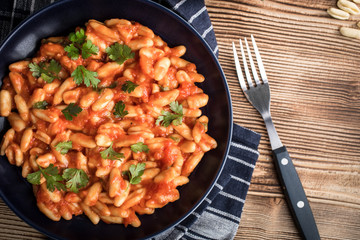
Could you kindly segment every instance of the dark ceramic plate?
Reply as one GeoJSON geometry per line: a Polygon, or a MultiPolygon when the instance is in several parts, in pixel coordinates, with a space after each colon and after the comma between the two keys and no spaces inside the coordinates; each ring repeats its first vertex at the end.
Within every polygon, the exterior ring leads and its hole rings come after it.
{"type": "MultiPolygon", "coordinates": [[[[83,26],[88,19],[95,19],[102,21],[112,18],[123,18],[139,22],[152,29],[155,33],[163,38],[170,46],[183,45],[187,46],[187,52],[184,58],[196,64],[198,72],[205,76],[206,81],[199,85],[210,97],[209,104],[202,110],[210,118],[209,133],[218,143],[218,148],[207,153],[190,178],[190,183],[180,188],[180,199],[168,205],[161,209],[157,209],[153,215],[147,215],[139,216],[142,224],[138,229],[130,226],[126,228],[122,225],[100,223],[94,226],[85,216],[78,216],[69,221],[62,220],[58,222],[51,221],[38,210],[31,186],[22,178],[20,168],[10,165],[5,157],[0,158],[0,195],[10,208],[23,220],[41,232],[55,239],[135,239],[151,237],[177,224],[192,212],[202,201],[212,188],[222,169],[229,147],[229,143],[232,131],[232,112],[230,96],[223,72],[216,58],[209,47],[197,32],[178,16],[165,8],[155,3],[142,0],[87,0],[66,0],[55,3],[33,15],[18,26],[4,42],[0,48],[0,80],[8,73],[8,65],[14,62],[34,55],[40,44],[41,39],[51,36],[67,35],[78,26],[83,26]]],[[[9,123],[3,118],[0,118],[0,125],[2,136],[9,127],[9,123]]]]}

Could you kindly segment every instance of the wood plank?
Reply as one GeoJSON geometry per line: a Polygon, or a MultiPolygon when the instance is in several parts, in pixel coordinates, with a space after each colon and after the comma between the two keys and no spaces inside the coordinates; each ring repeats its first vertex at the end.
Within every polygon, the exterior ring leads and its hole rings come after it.
{"type": "Polygon", "coordinates": [[[47,239],[44,235],[40,233],[36,230],[24,222],[10,210],[4,202],[0,198],[0,240],[17,239],[47,239]]]}
{"type": "MultiPolygon", "coordinates": [[[[285,200],[281,194],[272,194],[264,197],[262,194],[256,194],[250,191],[247,197],[240,228],[235,238],[236,239],[301,239],[298,233],[294,231],[295,226],[292,220],[285,200]]],[[[322,239],[360,239],[358,219],[360,218],[360,212],[353,213],[353,208],[335,205],[311,202],[311,206],[314,212],[318,226],[322,239]],[[350,219],[349,216],[355,216],[350,219]]]]}
{"type": "Polygon", "coordinates": [[[360,71],[360,62],[358,58],[360,52],[359,41],[340,36],[338,30],[339,26],[353,26],[360,17],[353,17],[348,21],[342,21],[330,18],[326,12],[327,7],[336,5],[336,1],[294,1],[288,0],[266,1],[254,0],[224,1],[208,0],[206,4],[212,21],[219,45],[219,58],[228,82],[232,97],[235,122],[263,134],[259,148],[260,156],[253,177],[238,233],[235,239],[300,239],[283,197],[272,161],[270,144],[263,121],[259,115],[247,101],[242,93],[238,83],[232,57],[231,42],[248,37],[253,34],[256,38],[268,76],[272,97],[272,115],[279,134],[283,142],[287,146],[311,203],[321,236],[325,239],[360,239],[360,226],[356,224],[360,214],[360,193],[359,189],[360,177],[360,82],[358,78],[360,71]]]}

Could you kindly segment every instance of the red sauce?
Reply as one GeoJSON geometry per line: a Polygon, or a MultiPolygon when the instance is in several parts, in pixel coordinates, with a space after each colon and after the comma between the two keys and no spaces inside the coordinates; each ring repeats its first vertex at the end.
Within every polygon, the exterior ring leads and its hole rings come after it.
{"type": "MultiPolygon", "coordinates": [[[[177,132],[173,126],[165,127],[156,125],[155,122],[162,110],[171,111],[168,104],[164,106],[155,106],[154,101],[164,97],[164,92],[153,93],[153,90],[164,91],[179,89],[179,96],[175,99],[186,107],[186,99],[192,95],[203,91],[193,83],[185,81],[180,84],[175,76],[180,69],[188,73],[196,73],[196,65],[191,63],[179,69],[175,65],[170,66],[165,76],[158,81],[154,79],[154,65],[161,57],[177,57],[166,44],[157,36],[151,40],[153,33],[138,23],[129,23],[124,20],[114,19],[107,30],[105,25],[92,20],[86,27],[87,38],[100,49],[100,53],[83,60],[81,55],[76,59],[71,59],[63,47],[69,42],[53,43],[49,40],[42,44],[35,58],[30,59],[34,63],[49,62],[54,58],[61,66],[61,71],[53,83],[42,89],[48,83],[34,76],[28,67],[21,65],[22,69],[15,70],[3,79],[2,89],[8,90],[12,98],[19,93],[28,103],[32,94],[31,101],[45,100],[49,104],[44,112],[48,117],[49,122],[30,116],[30,120],[25,119],[25,127],[34,129],[34,135],[29,144],[30,148],[38,147],[42,150],[42,154],[52,153],[51,161],[59,170],[61,175],[65,168],[71,168],[84,169],[89,178],[87,186],[82,188],[78,194],[55,190],[61,199],[56,203],[51,201],[50,196],[43,186],[38,188],[36,195],[38,203],[43,203],[57,218],[61,215],[68,217],[68,213],[77,215],[82,213],[82,209],[74,202],[82,202],[90,191],[90,187],[95,183],[101,184],[101,194],[108,193],[110,184],[119,185],[118,196],[126,190],[128,178],[122,175],[110,180],[111,172],[115,167],[121,171],[127,161],[142,162],[146,161],[157,174],[159,168],[163,171],[169,169],[182,154],[185,163],[193,153],[183,153],[180,147],[182,142],[176,143],[170,139],[169,135],[177,132]],[[154,42],[140,54],[138,50],[133,50],[135,57],[118,66],[109,57],[105,50],[115,42],[128,44],[131,40],[149,43],[154,42]],[[81,98],[90,93],[84,102],[88,101],[89,105],[100,98],[105,88],[111,88],[114,96],[104,108],[98,111],[93,111],[91,107],[82,107],[82,111],[70,120],[66,119],[61,109],[70,102],[83,106],[81,98]],[[38,130],[45,133],[53,140],[60,142],[69,141],[69,135],[80,132],[89,136],[89,143],[92,148],[84,148],[72,138],[72,149],[64,156],[56,152],[53,145],[43,142],[41,138],[36,135],[38,130]],[[97,89],[73,82],[70,86],[63,85],[64,81],[70,77],[76,67],[81,65],[91,71],[98,71],[100,83],[97,89]],[[108,148],[108,138],[112,142],[114,151],[123,152],[126,157],[120,165],[118,161],[101,158],[100,152],[108,148]],[[114,117],[114,105],[122,100],[128,112],[134,114],[119,118],[114,117]],[[149,146],[150,152],[131,152],[131,144],[143,142],[149,146]],[[137,89],[133,92],[129,93],[122,89],[126,81],[130,81],[137,85],[137,89]],[[59,104],[53,105],[54,95],[60,88],[65,91],[60,96],[64,99],[59,104]],[[130,127],[140,125],[145,133],[131,134],[130,127]],[[153,133],[155,138],[163,137],[168,139],[147,139],[153,133]],[[105,176],[96,176],[96,171],[103,172],[105,176]],[[78,158],[81,152],[86,158],[85,163],[83,159],[78,158]],[[100,144],[101,137],[107,141],[104,145],[100,144]],[[67,158],[68,163],[61,160],[67,158]]],[[[135,210],[144,212],[149,211],[146,202],[162,206],[179,198],[179,194],[172,180],[166,179],[156,183],[151,179],[143,180],[138,186],[130,186],[131,194],[137,189],[144,188],[145,197],[132,208],[123,211],[131,213],[124,221],[125,226],[129,224],[138,225],[139,221],[135,214],[135,210]]],[[[191,130],[194,126],[196,118],[184,117],[183,121],[191,130]]],[[[11,143],[21,144],[23,130],[16,133],[11,143]]],[[[29,164],[30,152],[24,152],[25,163],[29,164]]],[[[16,110],[16,106],[12,100],[12,111],[16,110]]],[[[112,204],[105,202],[110,207],[116,207],[112,204]]],[[[198,145],[195,151],[202,151],[198,145]]],[[[97,206],[92,206],[95,213],[97,206]]],[[[30,106],[29,113],[33,111],[30,106]]],[[[34,163],[30,162],[31,168],[34,163]]]]}
{"type": "Polygon", "coordinates": [[[181,101],[186,99],[189,96],[198,93],[202,92],[203,91],[192,83],[188,82],[183,82],[178,89],[180,92],[178,98],[177,96],[177,101],[181,101]]]}
{"type": "Polygon", "coordinates": [[[124,219],[124,224],[126,228],[129,224],[130,224],[137,220],[138,219],[137,216],[136,216],[134,211],[131,211],[129,216],[128,217],[124,219]]]}
{"type": "Polygon", "coordinates": [[[172,165],[177,157],[178,157],[177,153],[178,153],[177,147],[174,148],[173,145],[173,141],[169,141],[171,140],[164,142],[165,147],[163,152],[163,156],[162,163],[163,168],[166,168],[172,165]]]}

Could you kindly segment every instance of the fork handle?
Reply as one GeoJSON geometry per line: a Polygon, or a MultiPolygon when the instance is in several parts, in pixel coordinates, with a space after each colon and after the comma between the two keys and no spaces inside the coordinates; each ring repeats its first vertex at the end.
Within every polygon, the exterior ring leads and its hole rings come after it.
{"type": "Polygon", "coordinates": [[[287,201],[296,224],[300,232],[304,239],[309,240],[315,240],[320,239],[319,233],[317,227],[313,214],[301,183],[295,168],[287,150],[285,146],[283,146],[272,151],[276,160],[276,166],[278,173],[287,201]]]}

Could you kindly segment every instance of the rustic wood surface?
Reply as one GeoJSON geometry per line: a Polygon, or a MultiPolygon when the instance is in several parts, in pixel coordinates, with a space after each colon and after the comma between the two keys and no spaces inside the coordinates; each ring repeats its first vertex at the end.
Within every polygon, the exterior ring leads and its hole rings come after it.
{"type": "Polygon", "coordinates": [[[206,3],[216,33],[220,52],[219,59],[228,81],[232,98],[235,122],[258,132],[263,136],[259,147],[260,155],[251,183],[238,232],[235,239],[300,239],[292,219],[279,184],[272,160],[270,144],[263,121],[255,109],[250,106],[240,89],[234,67],[231,49],[231,42],[252,35],[256,36],[271,87],[271,106],[273,119],[283,143],[287,146],[310,202],[322,239],[360,239],[360,69],[360,40],[350,39],[340,36],[338,30],[339,26],[355,26],[356,20],[343,21],[334,19],[328,16],[326,9],[336,5],[336,1],[314,0],[282,0],[272,1],[266,0],[220,1],[210,0],[206,3]]]}
{"type": "MultiPolygon", "coordinates": [[[[249,104],[242,93],[236,78],[231,49],[231,42],[244,37],[255,35],[260,49],[269,80],[272,100],[271,106],[273,119],[283,143],[287,146],[309,199],[322,239],[360,239],[360,77],[360,40],[350,39],[340,36],[338,30],[339,26],[355,26],[356,18],[346,21],[336,20],[327,16],[326,9],[337,4],[335,0],[239,0],[235,1],[205,0],[213,24],[219,45],[219,59],[228,81],[232,97],[235,122],[262,134],[262,139],[259,147],[260,155],[253,177],[243,213],[241,223],[235,239],[300,239],[287,206],[274,168],[269,141],[264,124],[259,114],[249,104]]],[[[0,200],[0,239],[41,239],[45,237],[22,221],[0,200]]]]}

